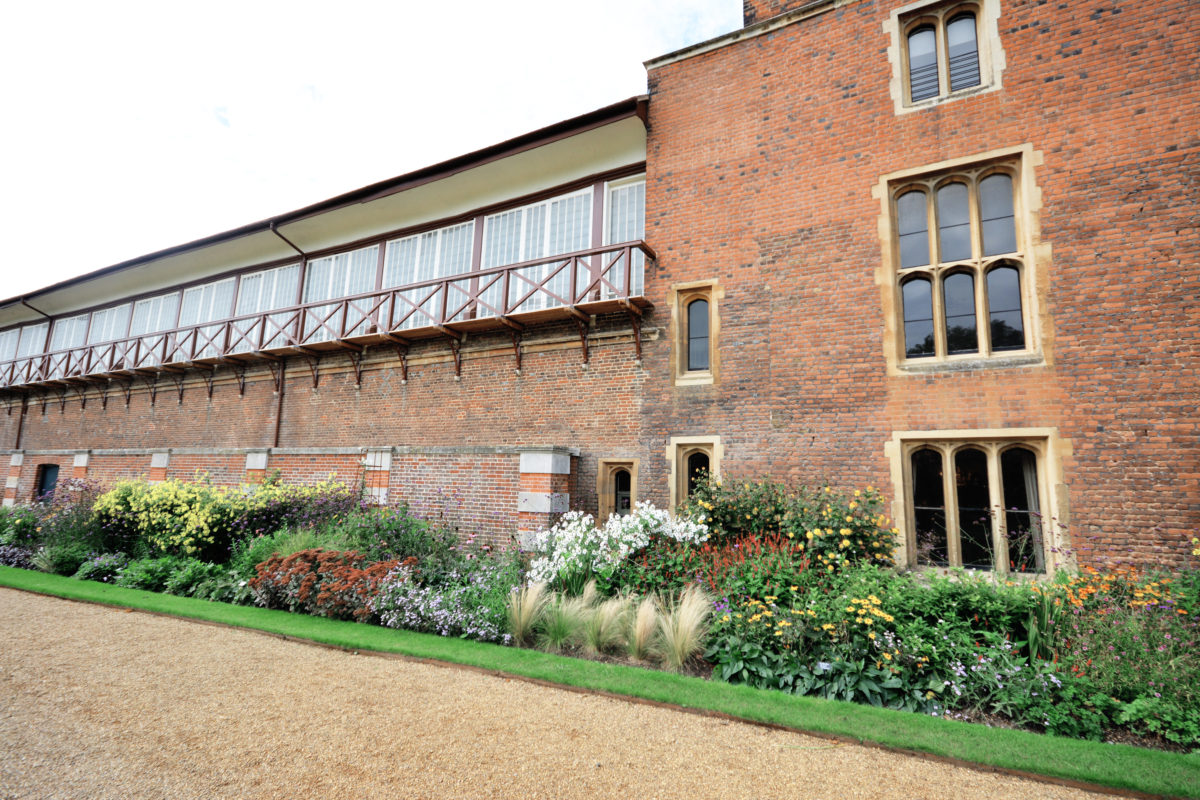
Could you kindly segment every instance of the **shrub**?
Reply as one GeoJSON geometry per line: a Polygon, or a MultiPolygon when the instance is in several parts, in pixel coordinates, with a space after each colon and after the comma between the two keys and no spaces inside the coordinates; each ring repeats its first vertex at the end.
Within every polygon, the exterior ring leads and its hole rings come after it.
{"type": "Polygon", "coordinates": [[[186,562],[182,559],[171,556],[146,558],[133,560],[123,569],[115,581],[116,585],[128,588],[159,592],[163,590],[171,576],[178,568],[186,562]]]}
{"type": "Polygon", "coordinates": [[[711,476],[700,483],[685,502],[684,511],[694,519],[708,526],[714,543],[780,534],[796,542],[815,567],[831,572],[849,563],[866,562],[890,565],[898,531],[880,510],[884,498],[873,487],[848,493],[825,486],[818,490],[802,487],[794,488],[769,480],[724,482],[711,476]]]}
{"type": "Polygon", "coordinates": [[[35,568],[42,571],[59,575],[68,576],[74,575],[83,563],[88,559],[92,552],[89,546],[83,542],[67,542],[60,544],[50,544],[39,549],[30,559],[35,568]]]}
{"type": "Polygon", "coordinates": [[[39,520],[33,509],[25,506],[0,506],[0,547],[9,545],[29,548],[38,541],[37,532],[39,525],[39,520]]]}
{"type": "Polygon", "coordinates": [[[33,551],[20,546],[8,545],[0,545],[0,566],[6,566],[27,569],[33,569],[35,568],[32,562],[33,551]]]}
{"type": "Polygon", "coordinates": [[[155,552],[223,562],[228,558],[234,541],[263,532],[272,532],[288,525],[306,526],[360,507],[357,494],[344,485],[327,482],[311,487],[266,483],[257,487],[214,487],[202,482],[184,482],[173,479],[151,485],[145,481],[120,481],[95,502],[95,511],[104,529],[126,540],[143,541],[155,552]]]}
{"type": "Polygon", "coordinates": [[[130,561],[129,557],[123,553],[108,553],[95,556],[84,561],[74,574],[74,578],[102,582],[113,582],[130,561]]]}
{"type": "Polygon", "coordinates": [[[338,524],[327,523],[308,528],[285,528],[271,533],[261,534],[234,543],[229,565],[247,580],[255,576],[255,567],[273,556],[285,557],[301,551],[314,549],[335,550],[350,550],[352,538],[343,532],[338,524]]]}
{"type": "Polygon", "coordinates": [[[197,559],[187,559],[179,563],[167,579],[162,590],[169,594],[181,596],[194,596],[199,586],[221,575],[224,571],[221,566],[201,561],[197,559]]]}
{"type": "Polygon", "coordinates": [[[596,526],[593,516],[579,512],[569,512],[552,528],[539,531],[534,538],[532,549],[537,555],[529,566],[530,579],[535,582],[544,582],[559,586],[574,594],[579,594],[590,579],[598,578],[607,582],[614,572],[628,557],[645,549],[653,540],[663,538],[682,543],[699,544],[707,540],[708,532],[704,525],[681,517],[672,517],[665,511],[645,503],[638,503],[633,513],[626,516],[612,515],[603,526],[596,526]]]}
{"type": "Polygon", "coordinates": [[[364,553],[373,560],[402,559],[414,556],[421,565],[423,573],[430,574],[452,568],[457,560],[458,537],[449,529],[412,516],[405,504],[393,507],[370,509],[347,517],[336,524],[352,548],[364,553]]]}
{"type": "MultiPolygon", "coordinates": [[[[470,559],[463,559],[456,568],[439,576],[436,583],[430,583],[423,569],[414,576],[410,568],[399,568],[384,581],[372,604],[372,610],[385,626],[491,642],[509,643],[512,639],[509,633],[510,600],[521,579],[521,566],[516,552],[494,556],[477,555],[470,559]]],[[[526,619],[519,635],[526,639],[532,622],[526,619]]],[[[536,617],[536,600],[534,606],[525,608],[536,617]]]]}
{"type": "MultiPolygon", "coordinates": [[[[273,556],[256,567],[257,576],[249,582],[256,604],[268,608],[281,608],[336,619],[366,621],[372,617],[371,604],[383,581],[402,563],[394,560],[369,564],[363,554],[353,551],[338,552],[313,549],[298,552],[285,557],[273,556]]],[[[403,565],[410,569],[415,565],[415,558],[403,565]]]]}
{"type": "Polygon", "coordinates": [[[253,603],[253,593],[249,585],[249,580],[237,570],[227,568],[199,582],[193,587],[192,596],[201,599],[243,605],[247,605],[253,603]]]}

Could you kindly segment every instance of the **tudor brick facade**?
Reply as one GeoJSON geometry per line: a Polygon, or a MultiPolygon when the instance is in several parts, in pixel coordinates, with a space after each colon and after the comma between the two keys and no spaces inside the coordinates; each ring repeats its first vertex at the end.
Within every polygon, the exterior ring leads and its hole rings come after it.
{"type": "MultiPolygon", "coordinates": [[[[905,533],[914,523],[912,448],[1015,443],[1036,452],[1040,509],[1052,518],[1053,544],[1072,550],[1082,564],[1122,558],[1154,565],[1180,564],[1200,523],[1200,317],[1200,248],[1196,188],[1200,164],[1200,78],[1193,67],[1200,42],[1200,16],[1188,2],[1043,4],[989,0],[967,4],[979,13],[986,86],[919,104],[905,99],[904,21],[957,4],[871,2],[780,3],[747,1],[746,30],[648,62],[650,89],[643,156],[603,166],[614,175],[645,173],[645,240],[656,256],[646,259],[641,316],[606,307],[579,327],[577,317],[534,318],[515,339],[501,326],[470,331],[454,355],[445,338],[414,338],[402,364],[391,341],[371,341],[360,351],[280,352],[281,360],[157,374],[148,371],[94,381],[48,381],[3,392],[0,445],[14,454],[12,499],[31,498],[39,464],[57,464],[69,475],[75,453],[86,453],[87,477],[104,480],[150,473],[157,452],[165,477],[190,477],[201,469],[223,484],[261,478],[246,454],[259,453],[285,480],[316,481],[332,474],[500,541],[545,523],[561,503],[596,511],[610,460],[633,466],[637,498],[664,505],[679,497],[682,454],[699,447],[725,475],[883,488],[905,533]],[[908,357],[897,255],[896,193],[910,182],[996,168],[1013,174],[1026,345],[1019,352],[925,359],[908,357]],[[694,382],[681,367],[682,296],[705,291],[713,309],[712,368],[694,382]],[[530,472],[548,452],[570,472],[530,472]]],[[[425,227],[482,214],[507,202],[494,193],[425,227]]],[[[561,183],[511,191],[512,197],[548,196],[598,172],[585,170],[561,183]]]]}

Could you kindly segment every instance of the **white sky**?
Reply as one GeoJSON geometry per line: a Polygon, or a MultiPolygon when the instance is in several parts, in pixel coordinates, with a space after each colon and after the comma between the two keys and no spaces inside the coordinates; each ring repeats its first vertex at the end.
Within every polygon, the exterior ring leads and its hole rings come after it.
{"type": "Polygon", "coordinates": [[[58,3],[30,1],[7,4],[0,42],[0,230],[5,254],[0,262],[0,298],[10,297],[137,256],[246,224],[476,149],[646,91],[644,60],[740,27],[741,0],[461,0],[437,4],[422,0],[259,1],[79,0],[58,3]]]}

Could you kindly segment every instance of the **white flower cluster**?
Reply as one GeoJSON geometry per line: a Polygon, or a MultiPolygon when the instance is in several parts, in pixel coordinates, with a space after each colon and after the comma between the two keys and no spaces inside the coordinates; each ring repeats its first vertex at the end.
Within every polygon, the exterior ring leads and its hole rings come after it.
{"type": "Polygon", "coordinates": [[[705,525],[683,517],[673,517],[666,511],[647,503],[638,503],[632,513],[624,516],[612,515],[604,525],[598,527],[591,515],[576,511],[566,513],[554,527],[537,532],[532,543],[532,550],[539,555],[531,563],[527,577],[531,583],[552,582],[558,577],[572,573],[591,574],[610,574],[624,560],[648,546],[652,538],[657,536],[688,544],[699,544],[708,540],[709,532],[705,525]]]}

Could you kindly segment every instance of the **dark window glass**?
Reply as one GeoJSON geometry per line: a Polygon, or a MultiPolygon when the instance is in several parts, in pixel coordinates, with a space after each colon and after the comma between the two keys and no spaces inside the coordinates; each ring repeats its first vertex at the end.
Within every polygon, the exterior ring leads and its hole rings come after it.
{"type": "Polygon", "coordinates": [[[709,347],[709,305],[707,300],[698,299],[691,302],[687,308],[687,345],[688,349],[687,362],[688,371],[706,370],[710,368],[709,347]]]}
{"type": "Polygon", "coordinates": [[[986,453],[970,447],[955,454],[955,475],[962,561],[962,567],[978,569],[993,569],[989,484],[986,453]]]}
{"type": "Polygon", "coordinates": [[[977,352],[978,346],[976,325],[974,279],[973,275],[966,273],[955,273],[945,278],[943,282],[944,303],[946,322],[947,349],[950,354],[977,352]]]}
{"type": "Polygon", "coordinates": [[[1037,483],[1036,455],[1027,449],[1018,447],[1005,450],[1000,456],[1003,490],[1004,513],[1010,570],[1017,572],[1044,572],[1045,568],[1041,521],[1037,483]]]}
{"type": "Polygon", "coordinates": [[[52,499],[59,473],[59,466],[54,464],[45,464],[38,467],[36,476],[35,499],[39,501],[48,501],[52,499]]]}
{"type": "Polygon", "coordinates": [[[687,480],[687,493],[690,497],[698,484],[703,481],[710,469],[710,462],[708,454],[701,452],[696,452],[689,455],[686,460],[687,480]]]}
{"type": "Polygon", "coordinates": [[[631,475],[629,471],[624,469],[618,469],[613,473],[614,511],[617,515],[625,516],[631,514],[631,475]]]}
{"type": "Polygon", "coordinates": [[[970,214],[968,200],[968,192],[966,184],[954,182],[943,186],[937,193],[937,210],[939,234],[940,262],[949,262],[970,259],[972,255],[970,214]]]}
{"type": "Polygon", "coordinates": [[[928,265],[930,260],[926,194],[920,191],[910,191],[899,197],[897,202],[898,227],[900,251],[900,268],[928,265]]]}
{"type": "Polygon", "coordinates": [[[983,251],[984,256],[1015,252],[1017,248],[1016,240],[1011,176],[1002,173],[989,176],[979,183],[979,192],[982,227],[983,251]]]}
{"type": "Polygon", "coordinates": [[[908,37],[908,57],[911,100],[916,101],[936,96],[940,93],[939,86],[935,32],[933,26],[922,26],[911,32],[908,37]]]}
{"type": "Polygon", "coordinates": [[[927,279],[921,278],[907,281],[902,286],[906,353],[907,357],[921,357],[934,355],[935,349],[931,282],[927,279]]]}
{"type": "Polygon", "coordinates": [[[948,566],[948,557],[942,455],[934,450],[922,449],[912,453],[911,462],[913,489],[914,523],[916,536],[917,563],[924,565],[948,566]]]}
{"type": "Polygon", "coordinates": [[[1010,266],[1000,266],[989,271],[986,278],[992,351],[1024,349],[1025,345],[1023,330],[1019,270],[1010,266]]]}
{"type": "Polygon", "coordinates": [[[948,55],[948,64],[950,84],[950,91],[955,91],[980,84],[979,58],[976,37],[976,22],[973,14],[962,14],[951,20],[947,27],[948,55]]]}

